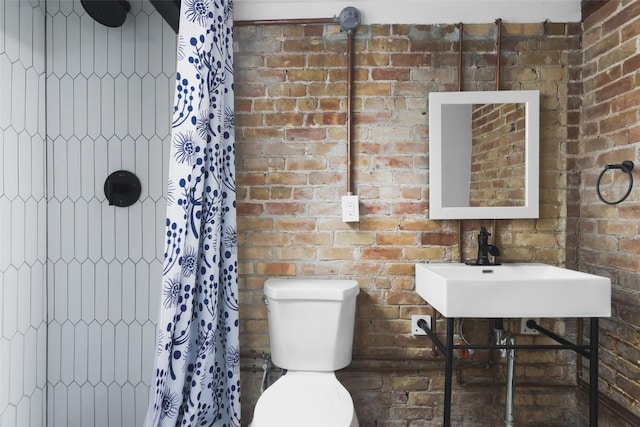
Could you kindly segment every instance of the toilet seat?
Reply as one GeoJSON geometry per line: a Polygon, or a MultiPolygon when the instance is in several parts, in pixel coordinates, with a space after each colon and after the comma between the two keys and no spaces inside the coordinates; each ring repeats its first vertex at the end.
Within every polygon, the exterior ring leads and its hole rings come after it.
{"type": "Polygon", "coordinates": [[[264,391],[257,402],[251,427],[357,427],[358,424],[350,394],[338,380],[333,372],[302,372],[290,371],[264,391]]]}

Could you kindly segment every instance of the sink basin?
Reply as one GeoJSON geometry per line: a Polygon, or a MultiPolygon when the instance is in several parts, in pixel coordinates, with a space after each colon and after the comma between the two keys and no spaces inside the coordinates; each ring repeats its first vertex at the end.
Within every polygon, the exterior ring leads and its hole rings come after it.
{"type": "Polygon", "coordinates": [[[435,309],[446,317],[504,318],[511,317],[609,317],[611,313],[611,280],[607,278],[544,264],[526,263],[505,264],[497,266],[472,266],[455,263],[416,263],[416,292],[435,309]]]}

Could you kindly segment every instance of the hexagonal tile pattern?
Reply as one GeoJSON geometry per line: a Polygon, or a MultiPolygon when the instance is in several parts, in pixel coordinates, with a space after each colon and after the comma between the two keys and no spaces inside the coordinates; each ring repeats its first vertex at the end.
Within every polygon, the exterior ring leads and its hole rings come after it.
{"type": "Polygon", "coordinates": [[[44,0],[2,2],[3,25],[0,29],[0,146],[0,318],[0,359],[9,362],[0,364],[0,425],[40,426],[129,425],[141,425],[146,411],[155,342],[155,327],[161,284],[162,230],[166,205],[163,198],[167,169],[171,107],[175,68],[175,35],[151,6],[135,0],[124,27],[108,29],[87,16],[78,0],[44,0]],[[102,188],[107,175],[121,168],[137,173],[143,186],[140,202],[129,208],[109,207],[102,188]]]}

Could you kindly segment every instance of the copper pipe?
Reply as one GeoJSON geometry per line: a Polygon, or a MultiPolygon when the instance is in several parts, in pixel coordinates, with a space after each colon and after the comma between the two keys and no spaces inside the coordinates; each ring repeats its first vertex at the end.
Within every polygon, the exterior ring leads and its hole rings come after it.
{"type": "Polygon", "coordinates": [[[234,21],[234,26],[247,26],[270,25],[290,25],[295,24],[302,25],[325,24],[337,24],[334,18],[304,18],[300,19],[284,19],[262,20],[246,20],[234,21]]]}
{"type": "MultiPolygon", "coordinates": [[[[581,346],[584,342],[583,337],[584,318],[578,318],[577,329],[577,344],[581,346]]],[[[578,382],[584,382],[582,374],[582,370],[583,364],[581,355],[577,354],[576,369],[576,378],[578,382]]]]}
{"type": "MultiPolygon", "coordinates": [[[[460,387],[489,387],[504,388],[505,386],[504,382],[500,379],[491,379],[487,377],[478,377],[481,379],[471,380],[466,380],[463,374],[464,370],[464,366],[456,366],[456,378],[460,387]]],[[[550,382],[545,383],[543,382],[538,383],[527,381],[522,381],[520,382],[516,382],[516,387],[533,388],[551,388],[555,389],[560,388],[570,390],[572,390],[576,387],[572,384],[566,384],[550,382]]]]}
{"type": "Polygon", "coordinates": [[[458,250],[459,254],[458,255],[459,261],[460,263],[464,262],[463,257],[463,227],[463,220],[458,220],[458,250]]]}
{"type": "MultiPolygon", "coordinates": [[[[497,47],[496,70],[496,91],[500,91],[501,69],[502,43],[502,19],[498,18],[495,22],[497,26],[497,47]]],[[[497,230],[497,221],[494,217],[492,225],[493,243],[497,247],[497,237],[498,239],[497,230]]]]}
{"type": "Polygon", "coordinates": [[[461,21],[457,26],[459,30],[459,46],[458,69],[458,91],[462,91],[463,89],[463,35],[463,31],[464,25],[461,21]]]}
{"type": "MultiPolygon", "coordinates": [[[[353,31],[348,31],[347,37],[348,43],[348,49],[347,104],[347,194],[352,194],[352,179],[351,175],[352,163],[352,114],[353,74],[353,31]]],[[[234,26],[282,25],[302,25],[325,24],[337,24],[336,18],[304,18],[302,19],[284,19],[262,20],[243,20],[234,22],[234,26]]]]}
{"type": "MultiPolygon", "coordinates": [[[[386,356],[364,355],[352,354],[352,362],[370,363],[377,362],[399,363],[434,362],[442,361],[440,357],[410,356],[386,356]]],[[[266,357],[270,357],[270,353],[264,353],[242,352],[240,355],[240,359],[258,359],[262,360],[266,357]]]]}
{"type": "Polygon", "coordinates": [[[493,235],[493,242],[494,246],[498,246],[497,241],[497,236],[498,238],[497,231],[497,220],[495,219],[493,219],[492,229],[493,235]]]}
{"type": "MultiPolygon", "coordinates": [[[[436,333],[437,335],[437,320],[438,314],[435,308],[431,307],[431,315],[432,323],[431,328],[435,335],[436,333]]],[[[435,342],[431,339],[431,349],[432,355],[435,355],[437,350],[435,342]]]]}
{"type": "Polygon", "coordinates": [[[348,45],[347,46],[348,63],[347,78],[347,154],[347,194],[352,195],[352,179],[351,175],[352,169],[352,117],[353,77],[353,31],[348,31],[347,38],[348,45]]]}
{"type": "Polygon", "coordinates": [[[497,67],[496,74],[496,91],[500,91],[501,69],[502,43],[502,19],[498,18],[495,22],[498,27],[497,30],[498,31],[497,38],[497,50],[496,69],[497,67]]]}
{"type": "MultiPolygon", "coordinates": [[[[464,24],[461,22],[456,25],[459,30],[459,44],[458,67],[458,91],[463,91],[463,58],[462,60],[463,52],[463,32],[464,24]]],[[[458,257],[460,263],[464,262],[463,259],[463,220],[458,220],[458,257]]]]}
{"type": "MultiPolygon", "coordinates": [[[[353,355],[351,364],[340,371],[406,371],[427,370],[441,370],[444,362],[440,357],[432,356],[423,357],[401,356],[397,357],[389,356],[384,357],[372,356],[363,356],[353,355]]],[[[241,355],[241,359],[264,359],[264,355],[252,354],[241,355]]],[[[256,371],[260,369],[258,366],[249,366],[246,363],[241,369],[248,371],[256,371]]],[[[272,365],[271,371],[281,371],[281,369],[272,365]]]]}

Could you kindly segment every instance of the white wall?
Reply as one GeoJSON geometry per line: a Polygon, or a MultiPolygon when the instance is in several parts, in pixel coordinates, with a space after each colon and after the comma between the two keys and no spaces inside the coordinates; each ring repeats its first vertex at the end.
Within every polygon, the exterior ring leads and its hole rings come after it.
{"type": "Polygon", "coordinates": [[[46,354],[47,327],[46,322],[46,208],[45,185],[45,126],[44,101],[45,90],[44,25],[45,18],[44,5],[36,0],[0,1],[0,331],[0,426],[43,426],[45,422],[46,354]]]}
{"type": "Polygon", "coordinates": [[[505,23],[541,22],[547,20],[554,22],[581,22],[580,0],[411,0],[234,0],[234,20],[324,18],[330,18],[339,14],[345,6],[354,6],[360,10],[363,24],[405,24],[480,23],[490,23],[501,17],[505,23]]]}
{"type": "Polygon", "coordinates": [[[164,198],[175,71],[176,36],[147,1],[131,1],[132,9],[123,27],[110,29],[97,23],[84,12],[79,0],[47,1],[47,117],[48,157],[47,191],[49,199],[48,216],[48,427],[140,426],[146,410],[155,345],[155,326],[161,286],[161,265],[166,203],[164,198]],[[103,191],[104,181],[109,174],[121,169],[132,171],[141,179],[142,193],[140,201],[128,208],[109,206],[103,191]]]}

